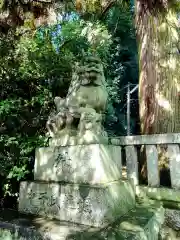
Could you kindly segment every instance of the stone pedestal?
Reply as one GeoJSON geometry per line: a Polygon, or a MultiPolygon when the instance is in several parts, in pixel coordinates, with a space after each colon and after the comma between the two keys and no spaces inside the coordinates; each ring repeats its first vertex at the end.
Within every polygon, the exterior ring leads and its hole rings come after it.
{"type": "Polygon", "coordinates": [[[34,171],[34,180],[49,181],[64,182],[81,183],[96,184],[107,183],[114,181],[120,180],[121,176],[121,148],[118,146],[98,144],[92,144],[88,145],[82,145],[59,147],[54,147],[40,148],[36,150],[35,166],[34,171]]]}
{"type": "Polygon", "coordinates": [[[27,213],[54,218],[60,220],[97,227],[103,227],[115,221],[118,217],[122,216],[135,206],[135,197],[131,185],[128,181],[121,181],[121,148],[117,146],[101,144],[91,144],[89,145],[82,145],[58,147],[54,147],[40,148],[36,150],[36,154],[34,174],[35,182],[22,182],[20,188],[20,192],[19,211],[23,213],[27,213]]]}
{"type": "Polygon", "coordinates": [[[78,184],[64,184],[54,183],[22,182],[21,185],[20,199],[19,210],[22,212],[53,218],[60,220],[97,227],[103,227],[113,222],[118,217],[122,216],[134,207],[134,203],[135,201],[133,192],[131,187],[128,182],[117,181],[109,184],[95,185],[97,186],[78,184]]]}

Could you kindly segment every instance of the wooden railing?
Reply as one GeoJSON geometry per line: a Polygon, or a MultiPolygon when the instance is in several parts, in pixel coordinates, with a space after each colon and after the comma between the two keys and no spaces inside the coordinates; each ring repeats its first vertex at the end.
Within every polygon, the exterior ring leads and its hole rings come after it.
{"type": "MultiPolygon", "coordinates": [[[[127,178],[133,181],[136,186],[139,185],[139,179],[138,166],[139,158],[138,160],[137,146],[144,146],[146,155],[147,165],[148,187],[155,188],[160,187],[160,179],[158,165],[158,154],[157,145],[165,145],[167,150],[167,157],[169,160],[169,164],[171,184],[171,188],[176,190],[180,190],[180,150],[179,146],[180,142],[180,134],[166,134],[150,135],[130,136],[115,138],[111,138],[111,144],[120,146],[125,149],[126,166],[127,172],[127,178]]],[[[122,161],[122,157],[120,155],[120,161],[122,161]]]]}

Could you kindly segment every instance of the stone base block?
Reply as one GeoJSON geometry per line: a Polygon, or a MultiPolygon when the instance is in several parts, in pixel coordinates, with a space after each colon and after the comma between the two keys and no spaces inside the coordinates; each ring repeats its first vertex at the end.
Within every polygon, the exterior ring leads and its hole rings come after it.
{"type": "MultiPolygon", "coordinates": [[[[91,227],[83,225],[79,225],[72,223],[55,220],[49,220],[41,217],[27,216],[17,213],[12,212],[12,217],[7,222],[6,216],[3,220],[1,212],[0,221],[0,239],[17,240],[84,240],[123,240],[127,239],[132,240],[158,240],[159,231],[164,220],[164,209],[159,206],[152,206],[150,205],[145,207],[137,206],[133,209],[127,214],[123,216],[114,223],[103,229],[91,227]]],[[[177,239],[175,237],[171,239],[177,239]]]]}
{"type": "Polygon", "coordinates": [[[36,155],[34,171],[34,179],[42,181],[52,181],[61,182],[84,183],[93,184],[106,183],[118,180],[121,178],[121,147],[117,146],[100,144],[91,144],[89,145],[81,145],[61,147],[52,147],[42,148],[36,149],[36,155]]]}
{"type": "Polygon", "coordinates": [[[23,213],[28,213],[46,217],[53,218],[60,220],[65,221],[97,227],[105,226],[114,221],[118,217],[122,216],[135,206],[135,198],[134,193],[131,186],[129,182],[125,181],[117,181],[109,184],[99,185],[94,186],[78,184],[66,184],[50,183],[28,182],[22,182],[20,188],[19,211],[23,213]]]}
{"type": "MultiPolygon", "coordinates": [[[[23,216],[23,218],[12,219],[14,220],[9,222],[1,221],[0,222],[0,239],[3,240],[83,240],[87,240],[87,236],[92,235],[98,231],[100,229],[94,228],[92,228],[88,226],[69,223],[70,222],[63,222],[55,220],[50,220],[39,217],[34,217],[33,219],[29,219],[28,216],[23,216]]],[[[96,240],[93,237],[92,240],[96,240]]]]}
{"type": "Polygon", "coordinates": [[[80,239],[96,240],[94,239],[103,240],[105,239],[110,240],[123,240],[127,239],[132,240],[132,239],[137,240],[158,240],[159,238],[159,233],[162,225],[164,221],[164,208],[158,204],[150,204],[146,206],[138,206],[130,211],[125,215],[115,224],[111,225],[107,228],[102,230],[101,233],[99,231],[97,234],[93,235],[93,238],[82,238],[80,239]]]}

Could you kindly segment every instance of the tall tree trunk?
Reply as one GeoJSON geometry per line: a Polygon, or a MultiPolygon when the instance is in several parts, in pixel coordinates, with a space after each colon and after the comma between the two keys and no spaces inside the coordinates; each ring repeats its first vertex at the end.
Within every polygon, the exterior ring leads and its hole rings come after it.
{"type": "Polygon", "coordinates": [[[142,0],[137,0],[136,5],[136,21],[137,35],[139,47],[139,65],[140,71],[139,83],[140,117],[142,134],[152,134],[176,132],[180,132],[180,53],[178,47],[179,42],[177,14],[170,9],[153,8],[143,6],[142,0]]]}
{"type": "MultiPolygon", "coordinates": [[[[139,95],[140,117],[142,134],[151,134],[180,132],[180,52],[178,48],[180,48],[178,30],[178,21],[176,12],[171,9],[172,8],[162,1],[158,5],[154,6],[154,3],[158,4],[158,0],[153,2],[144,0],[136,0],[136,22],[137,36],[139,48],[139,95]]],[[[168,160],[166,156],[164,147],[162,146],[158,148],[159,156],[159,164],[160,176],[162,172],[168,172],[168,168],[167,166],[168,160]]],[[[140,166],[141,178],[142,182],[147,181],[147,175],[146,156],[144,147],[142,147],[141,151],[140,166]]],[[[166,179],[165,183],[161,178],[161,184],[165,185],[168,180],[168,176],[164,176],[166,179]]]]}

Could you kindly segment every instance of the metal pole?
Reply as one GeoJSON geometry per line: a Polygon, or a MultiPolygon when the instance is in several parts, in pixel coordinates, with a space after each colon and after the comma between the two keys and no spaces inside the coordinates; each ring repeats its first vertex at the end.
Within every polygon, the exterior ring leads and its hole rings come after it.
{"type": "Polygon", "coordinates": [[[131,95],[136,89],[138,89],[138,85],[139,87],[138,83],[130,92],[131,95]]]}
{"type": "Polygon", "coordinates": [[[131,135],[130,134],[130,85],[128,82],[127,93],[127,136],[131,135]]]}

